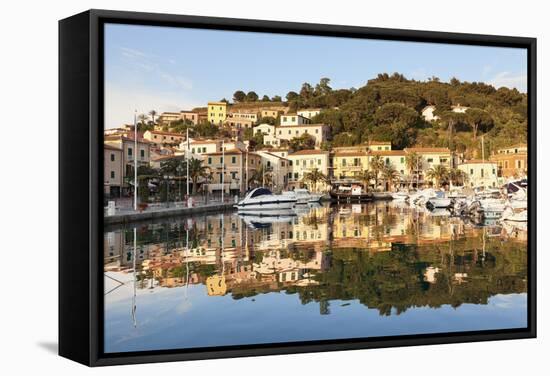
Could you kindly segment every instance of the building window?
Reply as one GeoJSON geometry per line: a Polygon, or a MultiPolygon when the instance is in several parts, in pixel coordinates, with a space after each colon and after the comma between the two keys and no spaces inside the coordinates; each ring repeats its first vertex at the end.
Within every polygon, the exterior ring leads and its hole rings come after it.
{"type": "Polygon", "coordinates": [[[297,180],[298,178],[298,173],[294,173],[294,179],[297,180]]]}
{"type": "Polygon", "coordinates": [[[474,170],[472,169],[470,169],[470,175],[474,175],[474,170]]]}
{"type": "Polygon", "coordinates": [[[232,164],[235,164],[236,162],[236,156],[232,156],[231,160],[232,164]]]}
{"type": "Polygon", "coordinates": [[[114,153],[112,153],[111,152],[110,159],[112,162],[115,161],[115,157],[114,153]]]}
{"type": "Polygon", "coordinates": [[[111,179],[115,179],[115,171],[111,171],[110,173],[111,179]]]}
{"type": "Polygon", "coordinates": [[[140,154],[141,158],[144,158],[145,156],[145,150],[141,149],[143,150],[140,150],[140,154]]]}
{"type": "Polygon", "coordinates": [[[342,166],[346,166],[346,159],[344,159],[346,158],[342,159],[342,166]]]}
{"type": "Polygon", "coordinates": [[[429,163],[433,163],[433,158],[428,158],[427,161],[429,163]]]}
{"type": "Polygon", "coordinates": [[[403,163],[405,162],[405,158],[403,157],[400,158],[400,163],[404,164],[403,163]]]}
{"type": "Polygon", "coordinates": [[[292,178],[292,174],[290,171],[288,174],[288,178],[291,179],[292,178]]]}
{"type": "Polygon", "coordinates": [[[220,163],[223,164],[224,163],[223,158],[224,157],[220,157],[220,163]]]}
{"type": "Polygon", "coordinates": [[[128,156],[132,156],[133,152],[132,148],[129,147],[128,150],[128,156]]]}
{"type": "Polygon", "coordinates": [[[484,176],[484,170],[483,168],[480,170],[481,174],[482,179],[484,176]]]}
{"type": "Polygon", "coordinates": [[[208,157],[208,164],[212,164],[212,158],[210,157],[208,157]]]}
{"type": "Polygon", "coordinates": [[[321,165],[322,162],[321,159],[318,159],[318,165],[321,165]]]}

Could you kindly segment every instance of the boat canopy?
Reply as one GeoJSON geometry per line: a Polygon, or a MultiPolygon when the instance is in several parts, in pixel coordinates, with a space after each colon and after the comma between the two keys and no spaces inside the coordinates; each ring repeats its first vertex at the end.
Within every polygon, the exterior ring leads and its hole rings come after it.
{"type": "Polygon", "coordinates": [[[252,198],[264,195],[272,195],[272,193],[269,189],[265,188],[257,188],[253,190],[252,190],[249,195],[249,198],[252,198]]]}

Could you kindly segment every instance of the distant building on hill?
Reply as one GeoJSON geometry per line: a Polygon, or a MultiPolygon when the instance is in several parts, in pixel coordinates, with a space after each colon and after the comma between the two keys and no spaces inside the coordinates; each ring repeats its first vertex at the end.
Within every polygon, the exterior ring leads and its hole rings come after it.
{"type": "Polygon", "coordinates": [[[228,112],[228,106],[226,102],[208,102],[208,120],[211,124],[222,125],[225,120],[226,120],[228,112]]]}

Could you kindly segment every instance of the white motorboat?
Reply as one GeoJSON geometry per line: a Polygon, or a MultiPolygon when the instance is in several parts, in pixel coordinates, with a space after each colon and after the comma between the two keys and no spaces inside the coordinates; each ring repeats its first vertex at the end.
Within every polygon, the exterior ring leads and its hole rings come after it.
{"type": "Polygon", "coordinates": [[[306,189],[302,188],[296,188],[295,190],[291,191],[286,191],[282,193],[282,195],[291,197],[295,197],[297,201],[296,203],[299,204],[304,204],[316,202],[320,202],[322,196],[321,194],[317,194],[311,193],[306,189]]]}
{"type": "Polygon", "coordinates": [[[287,195],[274,195],[268,188],[255,188],[248,193],[244,198],[235,205],[239,212],[248,211],[254,211],[258,212],[287,209],[291,209],[297,204],[297,199],[295,196],[287,195]]]}
{"type": "Polygon", "coordinates": [[[390,195],[392,195],[392,199],[396,201],[404,201],[409,198],[409,194],[407,192],[403,192],[401,191],[399,192],[395,192],[390,195]]]}
{"type": "Polygon", "coordinates": [[[452,203],[452,202],[451,198],[445,197],[445,196],[444,192],[436,192],[436,196],[434,197],[429,198],[426,203],[426,206],[431,209],[445,209],[450,207],[452,203]]]}

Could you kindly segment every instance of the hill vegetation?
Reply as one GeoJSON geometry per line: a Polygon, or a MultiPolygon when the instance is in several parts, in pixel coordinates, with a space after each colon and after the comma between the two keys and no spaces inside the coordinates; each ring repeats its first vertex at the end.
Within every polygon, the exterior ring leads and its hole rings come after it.
{"type": "MultiPolygon", "coordinates": [[[[390,74],[384,73],[368,81],[366,85],[358,89],[331,89],[329,78],[323,78],[315,86],[305,82],[298,92],[293,91],[287,92],[286,99],[291,112],[304,108],[320,108],[325,110],[313,119],[313,123],[325,123],[332,126],[333,140],[323,147],[354,145],[371,141],[391,141],[394,148],[402,148],[414,146],[447,147],[454,151],[465,154],[467,158],[481,157],[481,138],[483,141],[486,155],[497,148],[527,142],[527,95],[516,90],[503,87],[498,89],[488,84],[477,82],[462,82],[454,78],[447,83],[433,77],[427,81],[410,80],[398,73],[390,74]],[[429,105],[435,106],[434,114],[439,118],[429,123],[422,117],[422,110],[429,105]],[[463,113],[452,112],[453,105],[469,108],[463,113]]],[[[268,104],[267,95],[261,101],[253,94],[241,95],[245,92],[239,90],[233,99],[234,103],[244,107],[254,104],[268,104]]]]}

